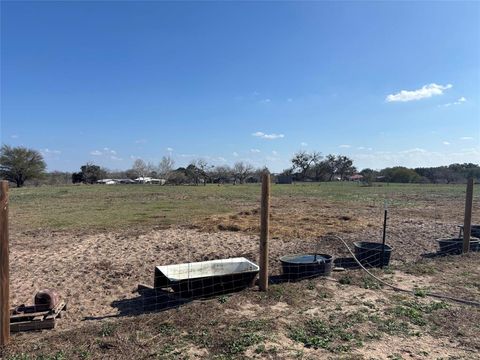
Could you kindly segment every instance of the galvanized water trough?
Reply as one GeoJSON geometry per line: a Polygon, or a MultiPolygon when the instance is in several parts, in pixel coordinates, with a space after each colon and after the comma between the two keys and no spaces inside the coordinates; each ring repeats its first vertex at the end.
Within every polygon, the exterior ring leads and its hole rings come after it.
{"type": "Polygon", "coordinates": [[[252,285],[255,278],[259,271],[259,266],[243,257],[232,258],[198,262],[158,266],[155,269],[154,286],[156,289],[169,288],[183,297],[206,297],[240,290],[252,285]]]}

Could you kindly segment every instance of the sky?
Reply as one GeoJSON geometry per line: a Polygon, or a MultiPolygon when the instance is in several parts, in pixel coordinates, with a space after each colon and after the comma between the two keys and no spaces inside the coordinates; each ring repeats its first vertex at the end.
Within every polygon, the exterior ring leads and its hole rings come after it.
{"type": "Polygon", "coordinates": [[[200,158],[216,165],[245,161],[277,171],[290,167],[291,155],[300,150],[347,155],[353,158],[357,167],[378,169],[390,166],[435,166],[458,162],[480,162],[480,2],[175,2],[87,1],[35,2],[1,1],[1,143],[15,146],[25,146],[42,151],[49,170],[76,171],[87,161],[113,169],[128,169],[137,157],[156,164],[165,155],[172,155],[178,167],[200,158]]]}

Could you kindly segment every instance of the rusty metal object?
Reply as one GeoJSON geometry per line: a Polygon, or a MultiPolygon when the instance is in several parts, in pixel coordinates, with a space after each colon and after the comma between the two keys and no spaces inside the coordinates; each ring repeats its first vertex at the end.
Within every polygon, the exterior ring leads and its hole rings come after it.
{"type": "Polygon", "coordinates": [[[59,294],[55,291],[51,289],[43,289],[36,293],[34,300],[35,307],[37,308],[37,311],[46,310],[51,310],[55,308],[59,303],[60,302],[60,298],[59,294]]]}

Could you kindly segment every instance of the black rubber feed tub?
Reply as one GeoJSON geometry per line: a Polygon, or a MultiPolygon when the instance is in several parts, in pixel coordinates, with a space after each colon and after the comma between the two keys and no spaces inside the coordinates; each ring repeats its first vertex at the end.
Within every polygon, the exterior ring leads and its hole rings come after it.
{"type": "Polygon", "coordinates": [[[385,252],[382,243],[372,242],[354,242],[355,252],[355,256],[360,262],[363,266],[368,267],[375,267],[388,266],[393,248],[385,243],[385,252]]]}
{"type": "MultiPolygon", "coordinates": [[[[436,239],[439,245],[439,249],[438,253],[443,254],[461,254],[463,251],[463,238],[445,238],[443,239],[436,239]]],[[[471,236],[470,241],[470,251],[480,251],[480,239],[471,236]]]]}
{"type": "MultiPolygon", "coordinates": [[[[471,225],[471,237],[480,238],[480,224],[474,224],[476,225],[471,225]]],[[[462,226],[464,225],[460,226],[462,232],[463,232],[464,226],[462,226]]]]}
{"type": "Polygon", "coordinates": [[[283,276],[285,280],[292,281],[308,278],[319,276],[327,276],[331,274],[333,263],[333,256],[326,254],[298,254],[294,255],[289,255],[279,258],[282,264],[283,276]]]}

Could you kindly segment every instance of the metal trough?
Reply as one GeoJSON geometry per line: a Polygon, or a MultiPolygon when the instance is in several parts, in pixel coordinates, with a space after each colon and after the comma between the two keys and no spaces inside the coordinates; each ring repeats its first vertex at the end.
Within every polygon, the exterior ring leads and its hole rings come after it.
{"type": "Polygon", "coordinates": [[[259,266],[243,257],[233,258],[171,265],[161,266],[157,266],[155,270],[154,285],[155,289],[170,288],[183,297],[206,297],[240,290],[252,285],[255,278],[259,271],[259,266]]]}

